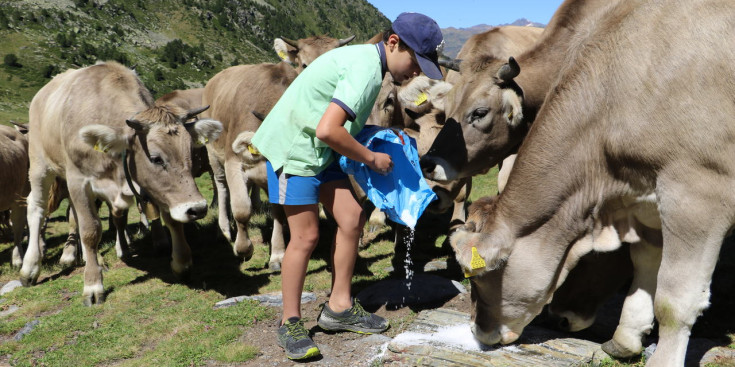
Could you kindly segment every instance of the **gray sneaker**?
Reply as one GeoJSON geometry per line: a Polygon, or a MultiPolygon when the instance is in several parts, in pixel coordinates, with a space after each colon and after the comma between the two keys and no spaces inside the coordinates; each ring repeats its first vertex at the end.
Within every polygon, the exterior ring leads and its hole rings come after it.
{"type": "Polygon", "coordinates": [[[327,302],[324,303],[322,310],[318,318],[318,324],[322,329],[330,331],[339,331],[344,330],[364,334],[380,333],[384,331],[389,327],[389,323],[386,319],[366,311],[362,307],[356,299],[353,299],[353,307],[339,313],[336,313],[330,309],[327,302]]]}
{"type": "Polygon", "coordinates": [[[319,356],[320,352],[318,348],[310,337],[301,319],[297,317],[291,317],[278,329],[277,334],[278,343],[285,351],[288,358],[294,360],[306,359],[319,356]]]}

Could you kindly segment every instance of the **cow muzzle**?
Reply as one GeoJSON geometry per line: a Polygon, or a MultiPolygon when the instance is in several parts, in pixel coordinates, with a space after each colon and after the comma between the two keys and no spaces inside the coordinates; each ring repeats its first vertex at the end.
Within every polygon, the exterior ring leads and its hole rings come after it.
{"type": "Polygon", "coordinates": [[[170,212],[171,217],[175,220],[182,223],[186,223],[200,219],[206,216],[207,210],[207,204],[206,200],[196,202],[192,202],[176,205],[178,206],[171,207],[170,212]]]}
{"type": "Polygon", "coordinates": [[[493,330],[489,332],[484,331],[474,322],[471,327],[473,334],[478,341],[486,345],[494,345],[499,343],[505,345],[515,342],[520,336],[520,334],[508,329],[507,327],[502,326],[493,330]]]}

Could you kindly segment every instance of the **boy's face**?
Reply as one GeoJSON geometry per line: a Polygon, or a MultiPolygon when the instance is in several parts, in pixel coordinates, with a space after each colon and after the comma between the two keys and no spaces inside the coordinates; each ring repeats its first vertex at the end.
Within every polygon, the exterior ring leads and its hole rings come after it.
{"type": "Polygon", "coordinates": [[[400,49],[398,36],[394,34],[395,35],[391,35],[386,46],[386,56],[387,66],[396,84],[399,84],[416,76],[422,71],[416,59],[413,51],[407,48],[405,49],[400,49]]]}

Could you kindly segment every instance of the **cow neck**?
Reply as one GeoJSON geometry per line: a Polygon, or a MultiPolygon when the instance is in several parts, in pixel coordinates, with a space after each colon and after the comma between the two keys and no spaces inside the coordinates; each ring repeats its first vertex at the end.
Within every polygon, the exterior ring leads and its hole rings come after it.
{"type": "Polygon", "coordinates": [[[139,193],[135,188],[133,184],[128,165],[128,161],[127,159],[128,153],[128,149],[125,149],[122,154],[122,162],[124,170],[124,174],[126,179],[126,181],[133,194],[141,205],[142,205],[150,201],[145,192],[139,193]]]}

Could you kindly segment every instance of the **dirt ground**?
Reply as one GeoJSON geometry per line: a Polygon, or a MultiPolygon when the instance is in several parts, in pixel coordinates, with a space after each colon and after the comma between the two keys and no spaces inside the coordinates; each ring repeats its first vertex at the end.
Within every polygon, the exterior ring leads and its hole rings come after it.
{"type": "MultiPolygon", "coordinates": [[[[313,339],[320,349],[322,356],[305,362],[295,362],[288,359],[283,350],[276,342],[276,330],[279,320],[276,318],[261,322],[242,336],[242,341],[258,348],[260,352],[256,358],[248,362],[244,366],[292,366],[298,364],[318,366],[360,366],[370,366],[382,352],[381,347],[385,346],[389,339],[401,333],[424,307],[405,307],[394,310],[389,310],[384,306],[377,310],[368,310],[388,319],[391,323],[391,328],[379,335],[364,335],[348,332],[333,333],[324,331],[315,324],[321,308],[321,304],[328,300],[327,293],[317,293],[317,301],[302,305],[302,317],[305,321],[305,326],[311,333],[313,339]]],[[[457,295],[445,303],[441,307],[468,313],[471,307],[469,293],[457,295]]]]}

